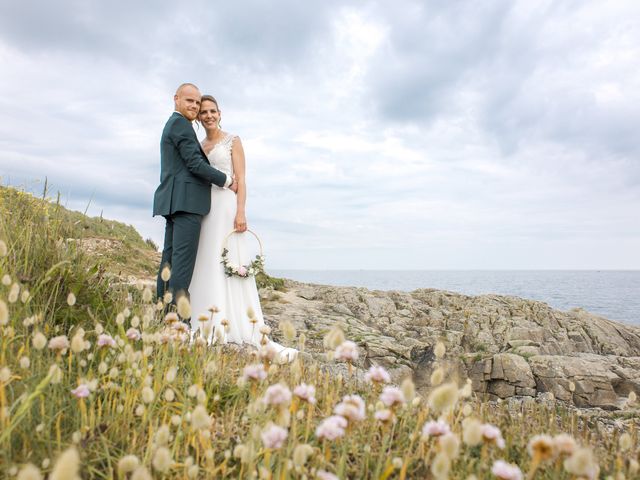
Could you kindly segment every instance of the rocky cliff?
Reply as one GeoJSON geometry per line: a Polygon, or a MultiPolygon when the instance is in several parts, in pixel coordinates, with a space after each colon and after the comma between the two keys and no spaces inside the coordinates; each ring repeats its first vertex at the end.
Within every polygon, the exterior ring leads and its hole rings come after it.
{"type": "Polygon", "coordinates": [[[450,367],[462,378],[471,378],[475,392],[492,399],[519,396],[535,397],[550,391],[556,398],[579,407],[598,407],[611,410],[620,408],[631,390],[640,395],[640,328],[611,321],[582,310],[558,311],[541,302],[499,295],[470,296],[431,289],[420,289],[409,293],[396,291],[371,291],[361,288],[312,285],[286,280],[286,293],[263,288],[261,295],[266,321],[276,325],[280,319],[290,319],[307,337],[307,352],[320,360],[324,358],[322,337],[335,324],[341,325],[349,338],[358,344],[362,353],[357,366],[364,369],[376,363],[388,368],[397,381],[411,374],[418,388],[427,388],[434,363],[433,348],[438,340],[445,341],[450,367]]]}

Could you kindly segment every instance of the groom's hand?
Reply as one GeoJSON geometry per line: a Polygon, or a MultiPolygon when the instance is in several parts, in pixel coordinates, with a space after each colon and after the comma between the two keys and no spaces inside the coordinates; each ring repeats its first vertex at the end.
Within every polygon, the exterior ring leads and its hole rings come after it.
{"type": "Polygon", "coordinates": [[[232,179],[232,183],[227,187],[235,193],[237,193],[238,187],[238,183],[237,183],[235,175],[233,175],[232,179]]]}

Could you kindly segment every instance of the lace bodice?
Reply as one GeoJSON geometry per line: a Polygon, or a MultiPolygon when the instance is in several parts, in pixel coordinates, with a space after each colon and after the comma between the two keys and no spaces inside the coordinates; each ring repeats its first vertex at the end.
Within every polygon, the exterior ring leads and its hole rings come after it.
{"type": "Polygon", "coordinates": [[[233,140],[236,136],[228,133],[222,140],[215,144],[215,145],[208,155],[208,160],[213,167],[229,175],[233,175],[233,166],[231,152],[233,140]]]}

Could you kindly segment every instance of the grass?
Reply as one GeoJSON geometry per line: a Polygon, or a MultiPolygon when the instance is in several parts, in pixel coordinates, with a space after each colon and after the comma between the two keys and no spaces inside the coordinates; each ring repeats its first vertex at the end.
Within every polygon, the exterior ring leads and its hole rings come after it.
{"type": "MultiPolygon", "coordinates": [[[[383,395],[381,382],[366,382],[350,367],[340,370],[331,362],[320,364],[303,354],[291,364],[279,365],[266,353],[190,340],[176,326],[165,321],[148,288],[114,283],[104,264],[67,240],[88,231],[69,221],[58,202],[49,202],[3,188],[0,216],[0,430],[0,477],[12,477],[31,464],[50,478],[71,478],[77,468],[82,478],[262,478],[266,479],[331,478],[419,479],[426,478],[498,478],[490,472],[500,458],[516,465],[531,479],[576,479],[578,468],[599,467],[600,477],[637,478],[638,442],[633,422],[616,428],[601,428],[596,420],[554,402],[489,403],[471,394],[468,386],[449,371],[446,356],[436,360],[444,375],[427,398],[416,397],[409,381],[383,395]],[[553,455],[545,461],[544,439],[532,443],[533,453],[527,451],[531,438],[539,434],[556,435],[563,432],[589,451],[553,455]],[[335,440],[321,438],[317,429],[336,410],[349,419],[342,433],[334,428],[335,440]],[[422,435],[426,422],[440,420],[453,432],[448,435],[422,435]],[[302,383],[315,386],[315,404],[290,392],[302,383]],[[260,381],[247,378],[245,367],[260,364],[267,376],[260,381]],[[489,424],[497,428],[506,445],[502,448],[485,435],[489,424]],[[54,337],[64,335],[71,344],[56,350],[54,337]],[[38,332],[48,338],[48,345],[39,344],[38,332]],[[345,395],[358,396],[344,404],[345,395]],[[377,420],[375,415],[388,417],[388,421],[377,420]]],[[[328,357],[346,356],[352,347],[337,328],[327,334],[328,357]]],[[[284,332],[289,343],[304,351],[304,332],[284,332]]],[[[559,444],[549,439],[552,451],[559,444]]],[[[87,225],[100,220],[84,219],[87,225]]],[[[139,242],[131,236],[124,241],[139,242]]]]}

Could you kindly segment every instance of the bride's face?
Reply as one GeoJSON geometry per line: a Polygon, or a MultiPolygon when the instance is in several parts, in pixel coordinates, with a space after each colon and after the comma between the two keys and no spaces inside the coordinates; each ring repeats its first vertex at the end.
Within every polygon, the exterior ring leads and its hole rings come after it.
{"type": "Polygon", "coordinates": [[[199,119],[205,128],[206,129],[210,129],[217,128],[220,120],[220,112],[217,107],[215,103],[207,100],[202,102],[199,114],[199,119]]]}

